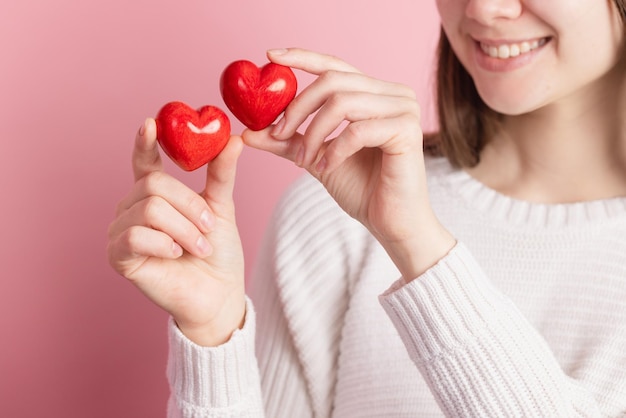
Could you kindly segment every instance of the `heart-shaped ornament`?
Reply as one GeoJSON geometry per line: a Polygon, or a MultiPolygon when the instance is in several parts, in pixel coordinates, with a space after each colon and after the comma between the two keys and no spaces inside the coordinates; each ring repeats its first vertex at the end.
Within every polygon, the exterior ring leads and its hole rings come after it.
{"type": "Polygon", "coordinates": [[[227,65],[220,78],[220,89],[222,97],[226,105],[233,115],[249,128],[253,130],[261,130],[270,125],[280,115],[295,96],[297,89],[297,80],[291,68],[273,63],[269,63],[260,68],[250,61],[240,60],[227,65]]]}
{"type": "Polygon", "coordinates": [[[168,103],[161,108],[156,118],[157,126],[157,139],[163,150],[178,166],[187,171],[192,171],[212,160],[224,149],[230,137],[230,122],[226,114],[217,107],[208,105],[196,110],[181,102],[176,101],[168,103]]]}

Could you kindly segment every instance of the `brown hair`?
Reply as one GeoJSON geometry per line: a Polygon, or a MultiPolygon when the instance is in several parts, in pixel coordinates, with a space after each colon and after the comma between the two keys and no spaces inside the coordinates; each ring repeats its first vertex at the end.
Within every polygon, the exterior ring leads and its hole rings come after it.
{"type": "MultiPolygon", "coordinates": [[[[480,152],[488,139],[492,137],[497,130],[502,115],[488,107],[480,97],[470,76],[460,62],[453,51],[447,37],[442,29],[440,33],[438,48],[438,58],[436,74],[436,94],[439,128],[438,132],[425,135],[424,144],[426,152],[435,155],[442,155],[448,158],[452,165],[459,167],[472,167],[478,163],[480,152]]],[[[626,0],[613,0],[620,15],[622,22],[626,24],[626,0]]]]}

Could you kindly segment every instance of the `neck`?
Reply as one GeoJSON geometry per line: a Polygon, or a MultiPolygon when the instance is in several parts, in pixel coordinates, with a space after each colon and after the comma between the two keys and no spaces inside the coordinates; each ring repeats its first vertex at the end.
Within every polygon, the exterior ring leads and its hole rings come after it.
{"type": "Polygon", "coordinates": [[[467,171],[481,182],[502,193],[518,199],[544,203],[562,203],[604,199],[619,196],[626,196],[626,115],[626,90],[623,66],[618,66],[603,79],[572,97],[565,98],[528,114],[504,117],[501,133],[490,141],[481,154],[480,164],[467,171]]]}

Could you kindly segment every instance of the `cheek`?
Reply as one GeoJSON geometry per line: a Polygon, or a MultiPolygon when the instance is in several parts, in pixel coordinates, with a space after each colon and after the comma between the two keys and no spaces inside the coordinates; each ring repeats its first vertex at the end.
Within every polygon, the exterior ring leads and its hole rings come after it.
{"type": "Polygon", "coordinates": [[[463,34],[462,30],[460,29],[461,21],[449,16],[446,20],[442,17],[441,22],[441,26],[449,43],[451,48],[458,60],[462,63],[465,68],[467,68],[471,61],[471,56],[470,52],[473,47],[473,43],[470,38],[463,34]]]}
{"type": "Polygon", "coordinates": [[[623,55],[624,28],[617,12],[611,14],[610,9],[597,6],[585,9],[585,18],[571,19],[569,28],[560,30],[561,37],[557,39],[557,56],[559,64],[563,67],[564,81],[568,81],[571,88],[581,87],[597,80],[613,69],[623,55]]]}
{"type": "Polygon", "coordinates": [[[444,15],[453,7],[455,3],[459,3],[458,1],[450,0],[436,0],[436,5],[440,15],[443,18],[444,15]]]}
{"type": "Polygon", "coordinates": [[[466,0],[437,0],[437,6],[442,26],[448,31],[458,31],[461,22],[464,16],[466,5],[466,0]]]}

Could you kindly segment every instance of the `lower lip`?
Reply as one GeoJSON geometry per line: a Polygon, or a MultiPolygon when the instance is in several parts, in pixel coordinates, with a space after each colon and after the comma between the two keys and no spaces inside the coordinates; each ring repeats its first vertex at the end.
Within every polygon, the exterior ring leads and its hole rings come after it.
{"type": "Polygon", "coordinates": [[[548,40],[545,44],[531,51],[521,54],[516,57],[504,59],[496,58],[492,57],[484,52],[478,42],[475,42],[476,54],[476,61],[479,66],[485,70],[492,72],[507,72],[516,70],[527,65],[543,50],[545,46],[549,44],[551,40],[548,40]]]}

